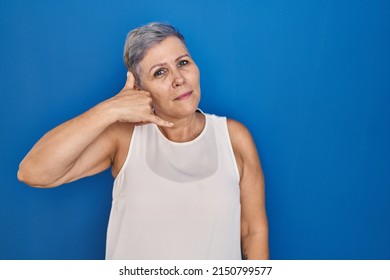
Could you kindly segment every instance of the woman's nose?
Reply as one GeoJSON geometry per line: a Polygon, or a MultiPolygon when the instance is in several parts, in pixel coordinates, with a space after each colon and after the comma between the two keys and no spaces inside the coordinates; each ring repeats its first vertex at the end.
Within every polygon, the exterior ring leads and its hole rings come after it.
{"type": "Polygon", "coordinates": [[[173,79],[172,86],[175,88],[180,86],[184,84],[185,80],[182,74],[181,72],[180,74],[180,70],[179,72],[178,70],[173,73],[173,79]]]}

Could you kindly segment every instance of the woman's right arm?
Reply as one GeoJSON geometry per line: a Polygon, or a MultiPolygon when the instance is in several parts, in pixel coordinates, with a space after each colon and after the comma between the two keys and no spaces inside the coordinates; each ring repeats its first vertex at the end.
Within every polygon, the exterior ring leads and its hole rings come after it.
{"type": "Polygon", "coordinates": [[[134,78],[132,74],[128,73],[127,81],[123,89],[115,96],[101,103],[84,113],[58,126],[43,136],[33,147],[20,164],[18,174],[18,180],[35,187],[54,187],[88,176],[96,174],[108,168],[112,163],[116,152],[118,140],[116,137],[115,129],[117,121],[133,123],[152,122],[164,126],[172,125],[154,115],[152,111],[152,101],[149,93],[134,89],[134,78]]]}

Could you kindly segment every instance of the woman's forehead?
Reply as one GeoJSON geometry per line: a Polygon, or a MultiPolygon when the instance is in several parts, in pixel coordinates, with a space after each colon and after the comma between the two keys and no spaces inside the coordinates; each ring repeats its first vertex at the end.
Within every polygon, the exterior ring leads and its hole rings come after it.
{"type": "Polygon", "coordinates": [[[142,68],[147,68],[148,71],[150,67],[156,64],[161,64],[168,63],[171,61],[173,61],[180,56],[187,54],[189,54],[187,48],[179,38],[175,37],[169,37],[164,40],[158,44],[150,48],[146,53],[143,59],[140,64],[142,68]]]}

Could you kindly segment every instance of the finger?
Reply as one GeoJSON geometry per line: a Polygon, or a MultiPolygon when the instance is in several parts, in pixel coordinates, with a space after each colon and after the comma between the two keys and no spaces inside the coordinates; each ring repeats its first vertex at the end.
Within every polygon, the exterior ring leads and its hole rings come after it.
{"type": "Polygon", "coordinates": [[[138,122],[134,123],[134,125],[139,126],[150,124],[150,122],[148,121],[144,122],[138,122]]]}
{"type": "Polygon", "coordinates": [[[126,82],[124,88],[125,89],[135,89],[135,78],[133,74],[129,71],[127,73],[127,77],[126,82]]]}
{"type": "Polygon", "coordinates": [[[153,114],[150,114],[149,118],[148,119],[149,122],[154,123],[157,125],[166,127],[170,127],[174,126],[174,124],[165,120],[164,120],[153,114]]]}

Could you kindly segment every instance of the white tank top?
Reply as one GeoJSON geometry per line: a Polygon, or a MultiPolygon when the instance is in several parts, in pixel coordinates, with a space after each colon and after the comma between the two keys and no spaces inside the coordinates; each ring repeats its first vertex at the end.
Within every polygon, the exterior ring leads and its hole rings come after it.
{"type": "Polygon", "coordinates": [[[241,259],[240,236],[240,202],[239,175],[228,132],[226,118],[205,114],[205,127],[199,136],[192,141],[181,143],[173,142],[166,138],[155,124],[135,126],[126,160],[114,182],[112,206],[107,234],[106,259],[241,259]]]}

